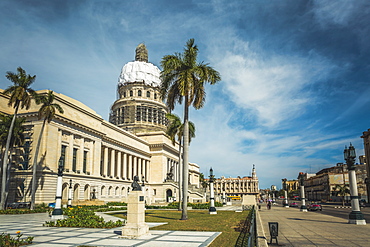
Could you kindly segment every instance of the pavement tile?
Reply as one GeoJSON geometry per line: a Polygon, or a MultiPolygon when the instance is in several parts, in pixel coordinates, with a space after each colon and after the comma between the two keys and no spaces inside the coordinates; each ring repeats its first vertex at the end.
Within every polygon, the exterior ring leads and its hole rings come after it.
{"type": "MultiPolygon", "coordinates": [[[[142,246],[145,247],[173,247],[174,245],[174,243],[166,243],[159,241],[150,241],[152,242],[143,243],[145,244],[140,244],[140,247],[142,246]]],[[[199,243],[175,243],[175,246],[178,247],[196,247],[200,246],[199,243]]]]}
{"type": "Polygon", "coordinates": [[[156,240],[164,241],[164,240],[168,241],[179,242],[203,242],[207,240],[209,238],[207,237],[202,237],[191,235],[187,235],[189,236],[182,236],[184,237],[176,236],[164,236],[160,237],[157,239],[156,240]]]}
{"type": "Polygon", "coordinates": [[[325,215],[313,212],[304,213],[297,210],[289,210],[279,207],[273,207],[272,210],[260,210],[259,215],[268,243],[270,239],[269,235],[268,222],[279,222],[279,234],[278,238],[279,244],[287,246],[365,246],[370,247],[370,239],[369,235],[370,229],[370,225],[362,226],[357,226],[352,224],[348,224],[348,220],[328,215],[325,215]]]}
{"type": "Polygon", "coordinates": [[[134,246],[139,244],[143,241],[139,240],[135,240],[129,239],[131,240],[123,239],[104,239],[102,240],[94,241],[93,245],[104,246],[134,246]]]}
{"type": "Polygon", "coordinates": [[[48,242],[52,243],[56,243],[71,244],[83,244],[91,242],[91,239],[89,238],[64,238],[60,239],[51,241],[48,242]]]}

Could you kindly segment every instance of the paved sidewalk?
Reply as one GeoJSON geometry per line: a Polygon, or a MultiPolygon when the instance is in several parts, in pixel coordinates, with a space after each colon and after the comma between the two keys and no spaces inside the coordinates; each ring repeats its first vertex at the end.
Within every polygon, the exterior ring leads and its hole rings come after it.
{"type": "MultiPolygon", "coordinates": [[[[361,225],[347,224],[348,220],[336,217],[313,212],[302,212],[296,208],[285,208],[281,206],[273,206],[271,210],[267,210],[265,206],[258,212],[262,223],[264,233],[268,243],[270,242],[270,238],[268,226],[268,222],[279,222],[279,233],[278,240],[279,246],[295,246],[299,247],[312,246],[366,246],[370,246],[370,222],[367,222],[367,225],[361,225]]],[[[277,246],[276,242],[274,239],[269,246],[277,246]]]]}
{"type": "MultiPolygon", "coordinates": [[[[204,247],[209,245],[220,233],[216,232],[177,231],[164,231],[150,230],[150,236],[146,236],[139,239],[125,239],[119,238],[122,227],[110,229],[82,228],[56,227],[42,227],[43,223],[50,220],[46,212],[37,214],[15,215],[0,215],[0,232],[5,232],[15,236],[17,231],[21,231],[23,237],[34,236],[33,244],[28,246],[37,247],[71,247],[81,245],[97,246],[101,247],[134,246],[161,247],[173,246],[180,247],[204,247]]],[[[148,223],[149,227],[159,225],[156,223],[148,223]]],[[[108,218],[113,216],[103,218],[108,218]]]]}

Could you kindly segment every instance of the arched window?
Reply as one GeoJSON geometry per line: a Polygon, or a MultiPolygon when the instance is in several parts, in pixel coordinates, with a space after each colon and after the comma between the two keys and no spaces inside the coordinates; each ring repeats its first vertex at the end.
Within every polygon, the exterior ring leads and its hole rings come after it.
{"type": "Polygon", "coordinates": [[[126,97],[126,92],[123,92],[123,97],[126,97]]]}
{"type": "Polygon", "coordinates": [[[142,91],[140,90],[138,90],[138,96],[141,97],[142,95],[142,91]]]}
{"type": "Polygon", "coordinates": [[[157,94],[155,92],[154,96],[154,99],[157,99],[157,94]]]}
{"type": "Polygon", "coordinates": [[[134,96],[133,95],[133,91],[131,89],[130,91],[130,97],[134,96]]]}
{"type": "Polygon", "coordinates": [[[149,99],[150,95],[150,91],[147,91],[147,95],[146,95],[149,99]]]}

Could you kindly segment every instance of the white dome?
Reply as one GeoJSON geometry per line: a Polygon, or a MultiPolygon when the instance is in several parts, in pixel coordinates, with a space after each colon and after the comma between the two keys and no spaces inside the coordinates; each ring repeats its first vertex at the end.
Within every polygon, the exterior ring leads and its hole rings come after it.
{"type": "Polygon", "coordinates": [[[150,63],[138,61],[134,61],[128,63],[124,65],[121,71],[118,82],[123,84],[129,82],[144,81],[146,85],[153,86],[160,86],[161,83],[160,78],[160,71],[158,67],[150,63]]]}

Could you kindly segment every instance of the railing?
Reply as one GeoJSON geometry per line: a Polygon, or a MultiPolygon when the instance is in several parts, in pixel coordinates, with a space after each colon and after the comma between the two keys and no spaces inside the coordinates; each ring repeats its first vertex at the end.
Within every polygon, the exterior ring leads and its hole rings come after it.
{"type": "MultiPolygon", "coordinates": [[[[256,216],[255,210],[255,206],[252,206],[248,215],[245,221],[239,227],[240,233],[236,242],[235,247],[243,247],[247,246],[249,247],[256,246],[256,219],[255,214],[256,216]]],[[[243,210],[245,210],[244,208],[243,206],[243,210]]]]}

